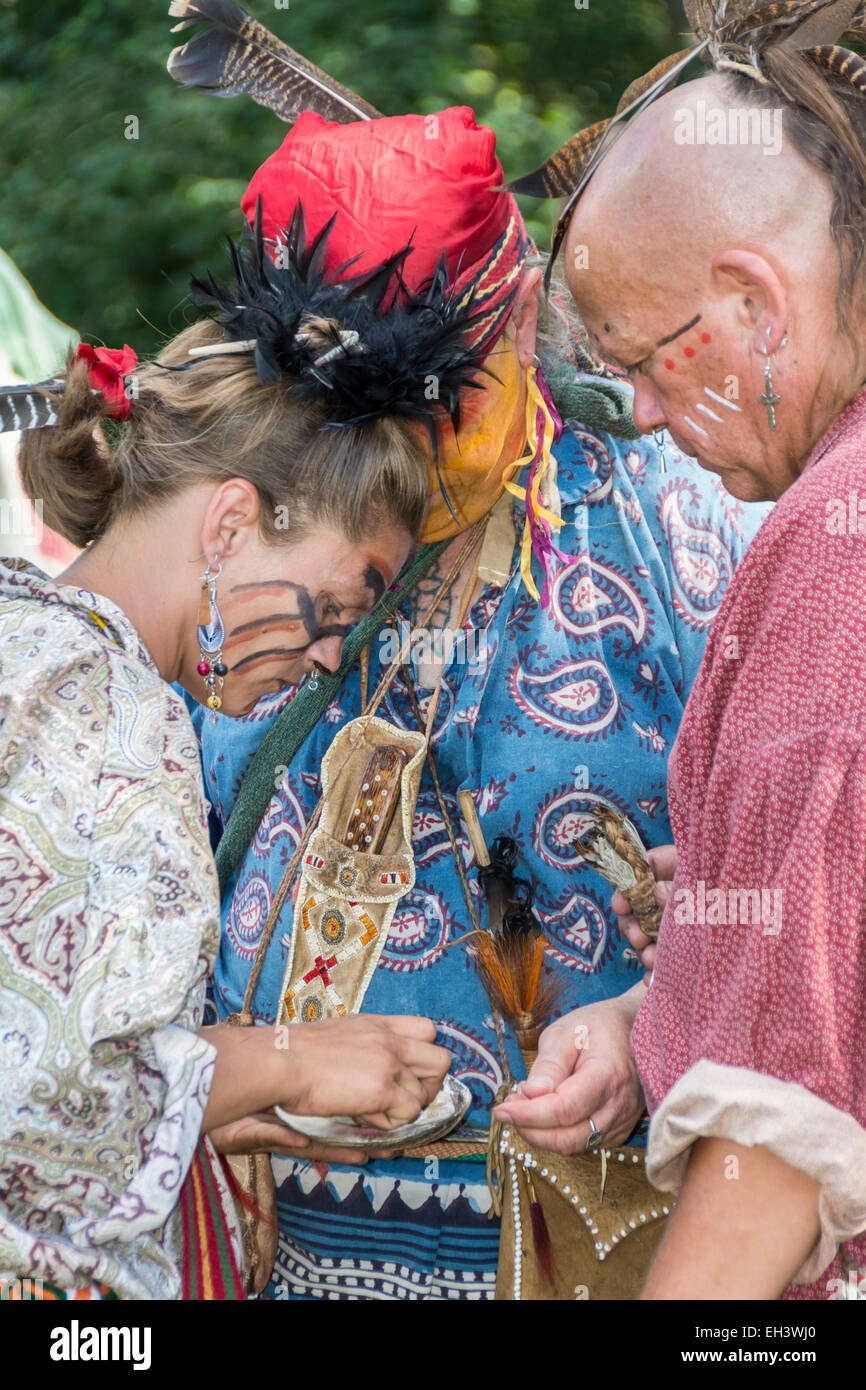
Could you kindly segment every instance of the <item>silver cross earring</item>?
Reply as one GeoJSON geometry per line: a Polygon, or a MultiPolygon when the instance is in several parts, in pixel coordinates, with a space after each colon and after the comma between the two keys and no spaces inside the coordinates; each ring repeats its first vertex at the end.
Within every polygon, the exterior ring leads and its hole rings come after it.
{"type": "MultiPolygon", "coordinates": [[[[780,401],[780,396],[774,392],[771,370],[772,355],[769,351],[767,346],[763,350],[766,357],[765,372],[765,391],[759,398],[759,402],[768,409],[768,423],[771,430],[776,429],[776,416],[775,407],[780,401]]],[[[788,340],[786,336],[782,341],[781,346],[788,340]]],[[[768,327],[767,333],[768,339],[771,331],[768,327]]]]}

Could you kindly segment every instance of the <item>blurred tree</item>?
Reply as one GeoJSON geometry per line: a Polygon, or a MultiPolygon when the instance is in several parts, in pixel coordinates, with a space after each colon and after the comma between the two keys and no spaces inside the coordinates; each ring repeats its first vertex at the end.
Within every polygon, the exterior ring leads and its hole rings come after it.
{"type": "MultiPolygon", "coordinates": [[[[240,231],[239,198],[251,173],[284,136],[285,125],[244,97],[226,101],[176,87],[164,70],[171,46],[190,35],[172,36],[165,0],[0,0],[0,188],[0,241],[50,310],[88,336],[117,347],[130,340],[140,353],[157,350],[161,336],[176,332],[193,312],[185,292],[191,272],[226,270],[223,235],[240,231]]],[[[685,25],[679,0],[589,0],[585,9],[561,0],[342,0],[248,0],[248,9],[277,34],[389,114],[467,103],[497,132],[499,152],[508,177],[529,170],[581,125],[611,112],[628,82],[677,45],[685,25]]],[[[523,208],[540,245],[547,245],[554,207],[527,199],[523,208]]]]}

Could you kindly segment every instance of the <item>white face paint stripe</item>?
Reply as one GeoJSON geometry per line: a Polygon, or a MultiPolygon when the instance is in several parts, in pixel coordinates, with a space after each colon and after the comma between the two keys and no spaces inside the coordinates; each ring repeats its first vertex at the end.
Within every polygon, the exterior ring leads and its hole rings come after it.
{"type": "Polygon", "coordinates": [[[696,408],[715,421],[722,424],[722,417],[719,417],[712,409],[698,402],[696,408]]]}
{"type": "Polygon", "coordinates": [[[729,409],[741,414],[741,408],[729,400],[717,394],[709,388],[705,387],[703,392],[711,398],[729,409]]]}
{"type": "Polygon", "coordinates": [[[685,423],[694,430],[705,437],[709,437],[708,433],[688,417],[684,416],[683,418],[685,423]]]}

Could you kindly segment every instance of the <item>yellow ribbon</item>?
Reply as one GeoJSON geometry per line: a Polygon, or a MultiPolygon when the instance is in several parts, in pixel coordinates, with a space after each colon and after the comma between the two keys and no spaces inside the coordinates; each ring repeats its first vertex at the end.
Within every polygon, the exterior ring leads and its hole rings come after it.
{"type": "Polygon", "coordinates": [[[526,517],[521,547],[521,576],[528,591],[535,600],[539,600],[540,595],[531,573],[532,543],[531,517],[542,517],[552,526],[559,528],[563,523],[562,519],[543,506],[539,499],[541,484],[550,464],[555,424],[547,404],[537,384],[537,368],[532,366],[527,373],[526,432],[527,436],[527,453],[505,470],[503,477],[505,489],[526,503],[526,517]],[[529,497],[525,489],[504,476],[532,463],[539,451],[538,410],[543,414],[543,433],[540,443],[540,457],[532,480],[529,497]]]}

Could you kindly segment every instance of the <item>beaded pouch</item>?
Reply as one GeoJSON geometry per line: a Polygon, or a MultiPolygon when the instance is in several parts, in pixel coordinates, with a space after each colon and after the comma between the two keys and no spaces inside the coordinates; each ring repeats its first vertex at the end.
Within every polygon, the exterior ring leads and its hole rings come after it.
{"type": "Polygon", "coordinates": [[[398,903],[416,882],[410,832],[426,749],[424,736],[399,729],[377,717],[363,716],[342,727],[322,762],[323,809],[320,825],[311,837],[302,861],[302,874],[297,892],[291,949],[282,986],[278,1023],[314,1022],[321,1018],[358,1012],[381,954],[398,903]],[[386,748],[396,751],[403,764],[394,787],[384,788],[385,771],[381,783],[365,785],[364,776],[376,754],[386,748]],[[366,839],[377,827],[381,806],[388,803],[389,792],[397,806],[378,852],[370,852],[366,839]],[[350,834],[354,815],[359,823],[357,834],[350,834]]]}
{"type": "Polygon", "coordinates": [[[637,1300],[675,1198],[652,1187],[645,1176],[645,1150],[633,1146],[603,1150],[607,1161],[603,1196],[601,1150],[571,1157],[531,1147],[510,1125],[502,1130],[498,1141],[502,1220],[495,1299],[505,1300],[637,1300]]]}

